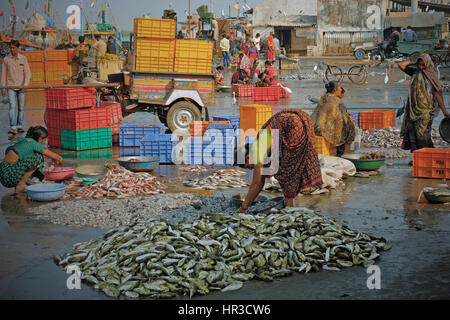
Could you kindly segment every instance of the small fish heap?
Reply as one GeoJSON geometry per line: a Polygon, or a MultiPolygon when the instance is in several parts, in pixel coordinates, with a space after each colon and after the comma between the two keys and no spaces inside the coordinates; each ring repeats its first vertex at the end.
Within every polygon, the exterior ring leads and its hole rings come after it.
{"type": "Polygon", "coordinates": [[[156,219],[110,230],[104,236],[92,241],[75,244],[73,252],[62,256],[54,256],[55,264],[62,266],[77,265],[82,273],[81,278],[109,296],[117,298],[121,295],[132,298],[147,296],[151,298],[174,298],[177,294],[193,296],[197,294],[205,295],[215,290],[223,292],[240,289],[245,281],[256,278],[265,281],[271,281],[278,277],[288,276],[295,272],[305,272],[327,270],[338,270],[355,265],[371,266],[380,255],[378,251],[391,249],[385,239],[351,229],[346,225],[304,208],[288,208],[280,210],[275,210],[268,214],[248,215],[240,215],[208,214],[197,220],[174,225],[166,220],[156,219]]]}
{"type": "Polygon", "coordinates": [[[198,165],[194,166],[180,167],[180,171],[186,172],[197,173],[207,172],[209,170],[206,167],[198,165]]]}
{"type": "Polygon", "coordinates": [[[214,175],[203,178],[199,178],[191,179],[183,181],[184,186],[190,187],[194,189],[213,190],[225,190],[231,188],[240,188],[247,187],[249,184],[239,176],[245,172],[239,170],[229,169],[225,170],[217,171],[214,175]]]}
{"type": "MultiPolygon", "coordinates": [[[[361,144],[363,147],[386,148],[400,148],[401,144],[403,140],[400,134],[400,128],[392,127],[388,128],[375,129],[367,130],[363,130],[361,144]]],[[[441,145],[443,146],[448,145],[440,136],[438,129],[432,129],[432,139],[434,144],[438,146],[441,145]]]]}
{"type": "Polygon", "coordinates": [[[146,172],[132,172],[120,166],[109,166],[106,176],[97,183],[87,186],[80,187],[81,180],[72,180],[67,186],[66,193],[64,197],[66,199],[74,198],[77,199],[89,199],[93,200],[106,198],[115,199],[133,198],[137,196],[146,196],[164,193],[165,185],[160,182],[158,182],[156,177],[146,172]]]}

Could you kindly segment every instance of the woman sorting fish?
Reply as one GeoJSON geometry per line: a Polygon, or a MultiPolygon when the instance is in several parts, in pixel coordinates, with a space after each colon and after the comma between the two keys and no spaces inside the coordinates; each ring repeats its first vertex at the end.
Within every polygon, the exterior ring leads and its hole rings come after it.
{"type": "Polygon", "coordinates": [[[408,61],[399,62],[398,66],[404,72],[412,77],[409,92],[408,101],[405,108],[405,113],[400,134],[403,138],[401,148],[405,150],[409,150],[413,151],[421,148],[434,147],[431,135],[432,122],[439,112],[440,107],[445,117],[449,119],[450,115],[446,109],[442,94],[442,85],[432,59],[428,54],[425,53],[420,55],[416,63],[408,61]]]}
{"type": "Polygon", "coordinates": [[[343,99],[345,91],[343,87],[338,83],[334,82],[330,82],[325,85],[326,90],[326,94],[321,98],[319,103],[313,112],[312,116],[312,120],[314,124],[315,135],[324,137],[327,142],[337,147],[337,155],[340,156],[349,150],[351,144],[355,138],[355,125],[352,121],[344,104],[343,99]]]}
{"type": "Polygon", "coordinates": [[[38,172],[43,163],[43,156],[50,158],[57,164],[62,164],[63,160],[61,156],[45,148],[44,145],[48,137],[48,132],[43,126],[37,126],[35,127],[30,127],[27,132],[26,137],[19,140],[14,144],[8,147],[5,152],[5,158],[0,164],[0,183],[7,188],[15,188],[15,193],[23,192],[26,186],[26,182],[33,176],[42,179],[42,173],[38,172]]]}
{"type": "Polygon", "coordinates": [[[286,206],[293,206],[295,197],[300,193],[311,193],[322,185],[321,171],[318,156],[315,147],[315,135],[311,119],[304,111],[291,109],[279,112],[274,115],[264,124],[252,146],[245,144],[245,164],[239,164],[240,167],[253,170],[253,177],[249,191],[239,211],[241,213],[248,213],[248,208],[256,198],[263,188],[265,180],[273,175],[278,181],[283,191],[286,206]]]}

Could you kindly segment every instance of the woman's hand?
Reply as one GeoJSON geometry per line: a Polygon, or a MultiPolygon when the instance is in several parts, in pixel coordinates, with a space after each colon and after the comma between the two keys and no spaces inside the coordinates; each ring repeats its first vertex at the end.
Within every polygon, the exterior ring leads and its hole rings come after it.
{"type": "Polygon", "coordinates": [[[248,208],[244,208],[242,205],[239,210],[239,214],[240,213],[248,214],[248,208]]]}
{"type": "Polygon", "coordinates": [[[446,118],[450,118],[450,113],[446,111],[444,113],[444,117],[446,118]]]}
{"type": "Polygon", "coordinates": [[[52,159],[52,164],[58,165],[62,165],[63,163],[64,162],[62,157],[58,155],[57,156],[55,159],[52,159]]]}

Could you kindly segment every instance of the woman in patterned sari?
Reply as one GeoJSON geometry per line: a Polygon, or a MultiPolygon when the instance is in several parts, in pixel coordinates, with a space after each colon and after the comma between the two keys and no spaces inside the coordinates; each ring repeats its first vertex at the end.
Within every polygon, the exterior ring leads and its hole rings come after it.
{"type": "Polygon", "coordinates": [[[246,143],[245,148],[245,164],[238,164],[242,167],[253,170],[252,182],[247,195],[240,209],[240,213],[247,213],[248,206],[251,205],[263,188],[265,179],[274,176],[278,181],[283,191],[286,205],[292,207],[294,203],[294,198],[300,193],[309,193],[322,186],[322,179],[319,161],[315,146],[315,136],[311,119],[304,111],[289,109],[277,113],[264,124],[255,142],[251,147],[246,143]],[[249,152],[252,147],[252,153],[249,152]]]}
{"type": "Polygon", "coordinates": [[[345,91],[339,83],[331,82],[325,86],[327,91],[313,112],[312,116],[312,120],[314,124],[315,135],[324,137],[327,142],[337,147],[337,155],[340,156],[350,149],[350,145],[355,138],[355,126],[351,119],[345,106],[343,103],[343,99],[345,91]]]}
{"type": "Polygon", "coordinates": [[[420,56],[415,64],[409,61],[400,62],[399,67],[401,70],[412,77],[409,92],[408,101],[406,105],[401,131],[401,135],[403,139],[401,148],[412,152],[418,149],[430,147],[434,147],[431,136],[431,131],[433,119],[437,116],[440,107],[445,117],[450,117],[450,115],[447,111],[442,96],[442,86],[433,62],[430,56],[424,53],[420,56]]]}

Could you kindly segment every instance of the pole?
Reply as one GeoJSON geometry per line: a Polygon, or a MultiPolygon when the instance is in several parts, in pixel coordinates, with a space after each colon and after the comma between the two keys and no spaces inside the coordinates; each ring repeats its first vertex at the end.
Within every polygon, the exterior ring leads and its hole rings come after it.
{"type": "Polygon", "coordinates": [[[190,4],[191,4],[190,0],[188,0],[188,36],[190,40],[192,37],[192,33],[190,27],[191,26],[190,21],[191,17],[190,4]]]}
{"type": "Polygon", "coordinates": [[[213,12],[214,8],[213,10],[213,4],[214,6],[213,1],[214,0],[210,0],[210,12],[213,12]]]}
{"type": "Polygon", "coordinates": [[[84,1],[80,0],[80,28],[81,30],[80,35],[83,36],[84,36],[83,25],[83,2],[84,1]]]}

